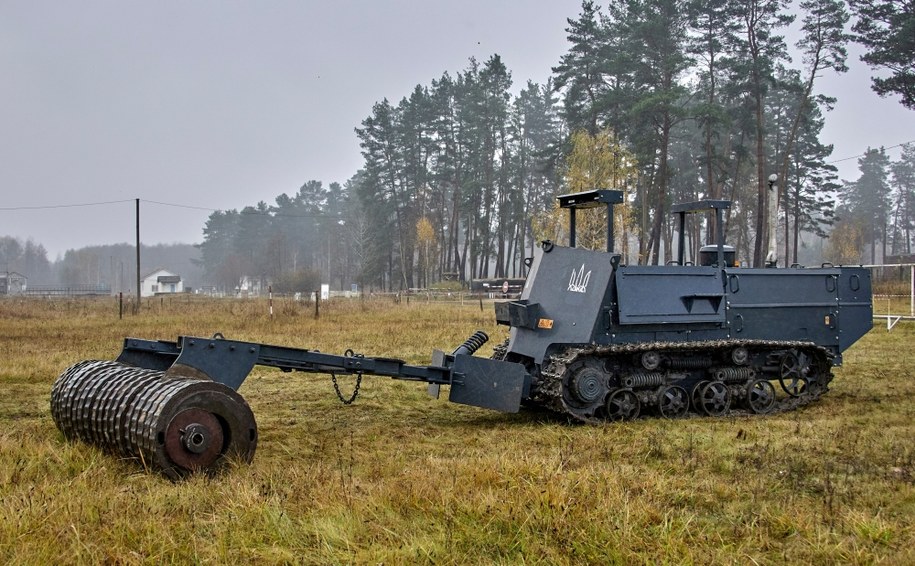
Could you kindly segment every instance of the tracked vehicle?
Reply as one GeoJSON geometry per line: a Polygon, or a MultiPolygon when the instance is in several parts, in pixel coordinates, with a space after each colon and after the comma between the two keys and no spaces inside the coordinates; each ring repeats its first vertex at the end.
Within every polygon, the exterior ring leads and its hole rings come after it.
{"type": "Polygon", "coordinates": [[[527,402],[551,408],[582,421],[635,418],[646,407],[673,418],[690,411],[718,417],[739,406],[756,414],[790,408],[813,400],[825,392],[843,352],[872,327],[871,277],[867,268],[825,265],[818,268],[742,268],[735,265],[733,248],[723,243],[723,213],[731,204],[725,200],[706,200],[674,206],[672,210],[679,218],[678,260],[667,266],[626,266],[613,252],[612,206],[623,201],[619,191],[602,190],[559,196],[560,206],[570,211],[570,248],[545,242],[535,255],[521,300],[497,304],[497,321],[511,327],[510,339],[497,357],[526,366],[533,379],[527,402]],[[575,248],[576,210],[604,206],[608,207],[607,253],[575,248]],[[687,216],[710,212],[717,227],[718,243],[701,248],[698,266],[685,261],[684,235],[687,216]]]}
{"type": "Polygon", "coordinates": [[[496,303],[496,322],[510,327],[508,339],[488,358],[473,355],[489,338],[479,330],[451,353],[435,350],[429,366],[412,366],[398,359],[363,356],[348,350],[342,355],[211,337],[180,337],[174,342],[127,338],[117,361],[82,361],[64,371],[54,384],[51,397],[52,416],[65,437],[93,443],[121,456],[137,459],[176,480],[192,472],[218,470],[231,459],[252,460],[259,436],[253,413],[237,391],[255,364],[283,370],[330,374],[338,396],[345,403],[353,402],[364,374],[426,383],[434,397],[446,385],[449,401],[512,413],[523,407],[544,407],[575,421],[592,422],[632,419],[648,412],[673,419],[691,412],[715,417],[734,411],[762,413],[791,409],[816,399],[828,390],[832,367],[841,363],[842,353],[872,327],[870,271],[860,267],[739,268],[720,235],[716,245],[702,247],[698,265],[686,261],[683,233],[687,216],[704,212],[713,214],[719,236],[728,201],[708,200],[674,206],[680,225],[679,259],[668,266],[628,266],[613,251],[613,205],[623,201],[620,191],[597,190],[558,197],[561,206],[570,213],[570,246],[544,242],[529,261],[530,272],[519,300],[496,303]],[[595,207],[608,208],[607,252],[576,248],[576,212],[595,207]],[[337,375],[357,375],[356,391],[347,399],[337,387],[337,375]]]}

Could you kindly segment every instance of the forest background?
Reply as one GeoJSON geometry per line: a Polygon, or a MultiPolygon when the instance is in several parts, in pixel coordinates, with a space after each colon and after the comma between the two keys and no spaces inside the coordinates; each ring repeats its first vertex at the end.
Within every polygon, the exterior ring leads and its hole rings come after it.
{"type": "MultiPolygon", "coordinates": [[[[816,83],[824,74],[845,72],[848,42],[855,41],[867,48],[864,60],[875,69],[873,90],[915,110],[915,15],[910,1],[807,0],[794,4],[781,0],[614,0],[605,9],[587,0],[567,25],[568,48],[545,85],[530,81],[514,96],[512,74],[497,54],[417,86],[399,101],[379,100],[355,131],[363,151],[364,166],[343,184],[309,180],[294,195],[283,194],[238,210],[214,210],[202,230],[204,240],[196,246],[143,247],[144,265],[180,271],[190,286],[209,285],[230,292],[244,276],[274,283],[279,290],[308,290],[316,278],[337,288],[359,287],[393,290],[430,286],[440,281],[525,276],[523,260],[543,238],[562,242],[564,230],[554,203],[557,194],[601,187],[624,190],[627,198],[615,225],[625,263],[664,264],[675,256],[670,204],[707,198],[733,201],[726,218],[726,238],[744,265],[761,265],[765,258],[768,178],[776,174],[780,216],[777,236],[782,266],[798,262],[877,263],[892,255],[911,254],[915,185],[915,145],[905,145],[898,161],[891,161],[884,148],[869,148],[859,159],[859,179],[841,183],[831,162],[832,148],[819,140],[833,98],[817,93],[816,83]],[[784,31],[797,20],[801,31],[790,56],[784,31]]],[[[28,275],[31,283],[130,285],[134,248],[127,244],[70,250],[51,263],[41,243],[0,237],[0,266],[28,275]]],[[[689,257],[716,236],[699,221],[688,228],[689,257]]],[[[597,218],[584,229],[599,235],[604,219],[597,218]]]]}

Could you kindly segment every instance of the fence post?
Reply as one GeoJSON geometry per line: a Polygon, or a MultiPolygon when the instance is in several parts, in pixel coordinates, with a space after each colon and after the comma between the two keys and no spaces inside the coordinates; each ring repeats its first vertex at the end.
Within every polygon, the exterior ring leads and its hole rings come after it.
{"type": "Polygon", "coordinates": [[[319,318],[319,312],[320,294],[320,290],[316,290],[315,293],[315,309],[314,318],[317,319],[319,318]]]}

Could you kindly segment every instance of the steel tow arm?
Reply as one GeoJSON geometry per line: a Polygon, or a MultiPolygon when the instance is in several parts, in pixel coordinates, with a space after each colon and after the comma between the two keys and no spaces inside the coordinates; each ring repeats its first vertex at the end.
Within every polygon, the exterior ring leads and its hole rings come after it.
{"type": "Polygon", "coordinates": [[[478,331],[450,354],[434,350],[431,366],[410,366],[398,358],[367,357],[347,351],[345,355],[326,354],[318,351],[224,339],[219,336],[208,338],[184,336],[174,342],[127,338],[117,361],[132,366],[163,371],[172,376],[205,377],[237,390],[255,365],[274,367],[286,372],[298,371],[312,373],[370,375],[427,383],[434,392],[443,385],[450,386],[449,401],[506,412],[518,412],[522,399],[529,394],[531,377],[521,364],[473,356],[473,352],[489,339],[484,332],[478,331]]]}

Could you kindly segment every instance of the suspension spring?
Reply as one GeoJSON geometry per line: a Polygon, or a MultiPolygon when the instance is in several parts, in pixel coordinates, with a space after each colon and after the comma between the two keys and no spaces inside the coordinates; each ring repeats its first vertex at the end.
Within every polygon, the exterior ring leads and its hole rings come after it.
{"type": "Polygon", "coordinates": [[[709,372],[716,380],[724,382],[743,382],[755,378],[756,372],[753,368],[745,367],[721,367],[717,368],[710,368],[709,372]]]}
{"type": "Polygon", "coordinates": [[[479,348],[489,340],[489,338],[487,334],[481,330],[477,330],[457,348],[453,351],[453,355],[463,354],[466,355],[471,355],[476,352],[479,348]]]}
{"type": "Polygon", "coordinates": [[[658,372],[636,372],[625,375],[621,380],[623,387],[631,388],[651,386],[658,386],[667,383],[668,379],[666,374],[658,372]]]}

